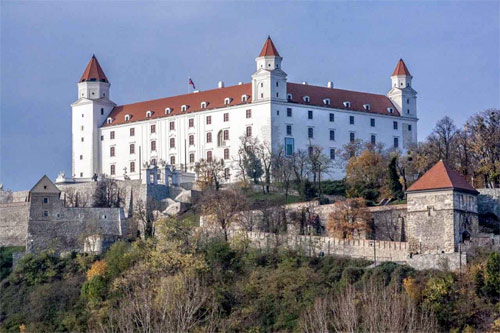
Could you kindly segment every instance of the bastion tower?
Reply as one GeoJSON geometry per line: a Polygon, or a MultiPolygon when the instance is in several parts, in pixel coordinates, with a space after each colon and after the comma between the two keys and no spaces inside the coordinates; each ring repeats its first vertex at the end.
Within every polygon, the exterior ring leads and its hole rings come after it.
{"type": "Polygon", "coordinates": [[[78,83],[78,99],[71,105],[72,109],[72,177],[77,181],[90,181],[94,175],[102,172],[99,170],[100,160],[100,139],[99,128],[104,122],[107,116],[116,105],[110,99],[110,84],[95,55],[93,55],[78,83]]]}

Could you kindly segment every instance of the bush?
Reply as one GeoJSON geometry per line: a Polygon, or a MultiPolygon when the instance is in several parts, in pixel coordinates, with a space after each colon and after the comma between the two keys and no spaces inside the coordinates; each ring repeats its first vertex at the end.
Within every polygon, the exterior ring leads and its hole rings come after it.
{"type": "Polygon", "coordinates": [[[16,252],[20,252],[24,250],[24,247],[0,247],[0,281],[7,277],[10,273],[12,270],[13,259],[12,255],[16,252]]]}
{"type": "Polygon", "coordinates": [[[322,181],[321,183],[322,193],[326,195],[338,195],[345,196],[346,194],[346,189],[345,180],[343,179],[341,180],[332,180],[322,181]]]}
{"type": "Polygon", "coordinates": [[[83,284],[81,291],[81,295],[83,299],[87,301],[90,306],[93,307],[97,306],[100,302],[104,300],[107,293],[107,282],[104,277],[99,275],[95,275],[89,280],[83,284]]]}

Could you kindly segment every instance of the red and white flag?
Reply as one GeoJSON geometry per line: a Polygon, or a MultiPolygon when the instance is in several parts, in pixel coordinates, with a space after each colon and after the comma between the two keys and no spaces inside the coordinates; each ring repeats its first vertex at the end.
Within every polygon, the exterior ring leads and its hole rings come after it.
{"type": "Polygon", "coordinates": [[[196,89],[195,86],[195,85],[191,78],[189,78],[189,85],[190,85],[194,88],[192,89],[196,89]]]}

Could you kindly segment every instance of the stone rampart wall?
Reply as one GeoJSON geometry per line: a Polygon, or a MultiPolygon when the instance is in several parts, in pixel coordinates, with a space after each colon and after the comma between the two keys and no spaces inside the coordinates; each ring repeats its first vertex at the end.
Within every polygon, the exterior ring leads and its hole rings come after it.
{"type": "Polygon", "coordinates": [[[493,189],[487,188],[477,189],[480,193],[478,196],[478,208],[479,214],[493,213],[496,217],[500,219],[500,188],[493,189]]]}
{"type": "Polygon", "coordinates": [[[10,203],[6,203],[0,204],[0,246],[25,246],[28,223],[29,208],[30,206],[29,202],[12,202],[10,203]]]}

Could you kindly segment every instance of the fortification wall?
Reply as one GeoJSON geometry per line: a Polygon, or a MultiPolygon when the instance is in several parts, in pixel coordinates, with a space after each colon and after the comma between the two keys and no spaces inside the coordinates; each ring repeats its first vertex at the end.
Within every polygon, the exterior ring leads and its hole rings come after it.
{"type": "Polygon", "coordinates": [[[500,188],[491,189],[489,188],[476,189],[481,193],[478,196],[478,210],[479,214],[493,213],[496,217],[500,219],[500,188]]]}
{"type": "Polygon", "coordinates": [[[4,203],[0,204],[0,246],[25,246],[28,224],[29,208],[30,206],[29,202],[12,202],[10,203],[4,203]]]}

